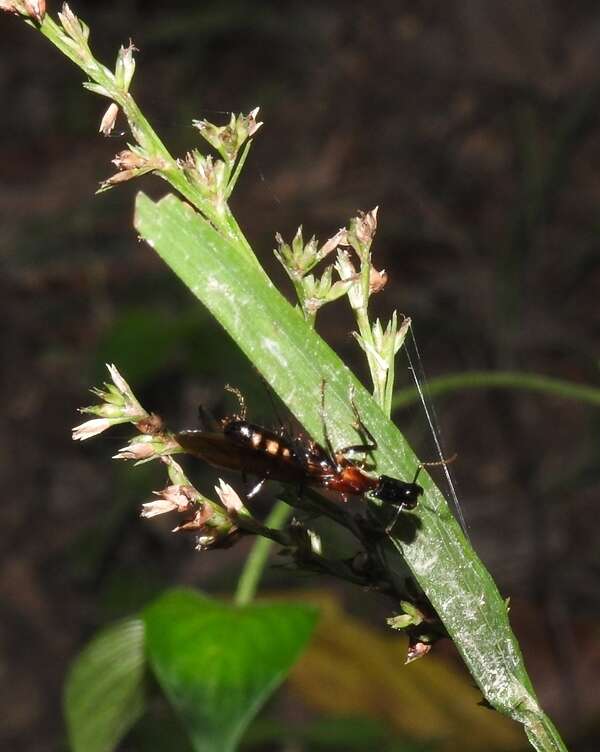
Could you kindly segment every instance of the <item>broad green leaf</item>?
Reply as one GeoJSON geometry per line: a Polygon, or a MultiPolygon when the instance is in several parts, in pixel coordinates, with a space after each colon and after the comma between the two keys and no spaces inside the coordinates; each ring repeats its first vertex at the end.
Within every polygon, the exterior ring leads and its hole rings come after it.
{"type": "MultiPolygon", "coordinates": [[[[322,379],[327,381],[326,420],[334,445],[341,446],[356,442],[348,393],[353,386],[360,415],[378,443],[377,470],[397,478],[411,479],[418,461],[406,441],[327,344],[309,328],[268,279],[246,248],[220,234],[188,205],[171,195],[156,203],[140,193],[137,200],[135,224],[138,231],[226,329],[306,429],[318,440],[323,440],[319,400],[322,379]]],[[[404,517],[414,523],[411,539],[383,542],[381,554],[401,577],[401,554],[436,610],[489,704],[522,723],[533,745],[542,750],[561,750],[565,748],[552,724],[538,704],[516,640],[509,625],[507,607],[485,567],[470,546],[448,508],[445,499],[425,472],[419,478],[426,492],[415,512],[404,517]]]]}
{"type": "Polygon", "coordinates": [[[172,591],[147,608],[144,614],[149,662],[163,690],[180,715],[191,737],[196,752],[227,752],[234,749],[245,728],[272,692],[284,678],[309,638],[316,623],[316,612],[314,608],[297,604],[256,604],[240,607],[219,602],[190,591],[172,591]]]}
{"type": "Polygon", "coordinates": [[[110,752],[144,712],[145,698],[144,674],[145,668],[144,645],[144,624],[138,619],[127,619],[100,632],[84,649],[72,664],[66,682],[64,700],[66,721],[71,750],[75,752],[110,752]]]}

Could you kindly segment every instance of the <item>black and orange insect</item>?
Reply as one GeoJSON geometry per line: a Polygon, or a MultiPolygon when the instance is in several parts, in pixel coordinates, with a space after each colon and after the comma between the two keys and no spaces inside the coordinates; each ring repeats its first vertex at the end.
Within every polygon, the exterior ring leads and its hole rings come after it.
{"type": "MultiPolygon", "coordinates": [[[[329,439],[324,421],[325,446],[300,436],[291,437],[282,432],[277,432],[247,421],[245,401],[238,389],[225,387],[236,395],[240,403],[240,413],[222,420],[222,431],[187,430],[175,434],[175,439],[186,452],[220,468],[240,471],[243,476],[252,475],[259,477],[259,482],[247,495],[249,499],[258,492],[266,480],[297,484],[300,489],[309,486],[327,489],[340,495],[344,501],[351,495],[361,495],[369,493],[380,500],[403,509],[414,509],[423,490],[416,482],[421,466],[417,469],[413,482],[407,482],[384,475],[376,477],[369,475],[356,463],[349,458],[350,453],[370,453],[378,447],[376,441],[362,422],[353,403],[358,430],[367,440],[361,444],[352,445],[335,451],[329,439]]],[[[321,399],[324,413],[324,384],[321,399]]]]}

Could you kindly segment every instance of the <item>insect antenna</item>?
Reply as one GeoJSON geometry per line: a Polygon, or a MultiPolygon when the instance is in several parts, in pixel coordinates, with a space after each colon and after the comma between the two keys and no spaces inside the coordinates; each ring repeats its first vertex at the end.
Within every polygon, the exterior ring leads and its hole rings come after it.
{"type": "Polygon", "coordinates": [[[415,479],[423,467],[435,465],[444,467],[444,474],[452,502],[457,514],[459,522],[463,531],[468,538],[467,526],[458,497],[454,481],[447,466],[455,459],[456,455],[445,461],[443,451],[440,425],[435,410],[432,399],[429,393],[425,372],[413,329],[413,324],[408,331],[415,356],[414,360],[417,365],[416,369],[410,353],[410,348],[405,345],[404,349],[414,383],[430,429],[436,451],[440,459],[438,463],[421,463],[417,469],[415,479]]]}
{"type": "Polygon", "coordinates": [[[239,389],[228,384],[226,384],[224,389],[232,393],[237,397],[239,404],[239,408],[240,412],[235,417],[242,421],[246,421],[247,410],[245,400],[240,390],[239,389]]]}
{"type": "Polygon", "coordinates": [[[413,485],[416,481],[421,470],[426,467],[431,467],[444,466],[448,465],[452,463],[458,458],[458,454],[456,453],[447,459],[442,458],[440,461],[424,462],[420,462],[417,468],[414,476],[412,481],[413,485]]]}

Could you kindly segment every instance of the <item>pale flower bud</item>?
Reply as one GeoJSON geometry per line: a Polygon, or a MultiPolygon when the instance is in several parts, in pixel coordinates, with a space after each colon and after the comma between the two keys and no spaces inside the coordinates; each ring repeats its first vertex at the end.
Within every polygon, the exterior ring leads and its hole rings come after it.
{"type": "Polygon", "coordinates": [[[214,487],[223,505],[229,514],[238,514],[244,510],[244,505],[235,490],[221,479],[219,479],[219,485],[214,487]]]}
{"type": "Polygon", "coordinates": [[[85,422],[77,426],[72,429],[72,439],[82,441],[99,434],[103,432],[112,426],[115,422],[105,418],[97,418],[85,422]]]}
{"type": "Polygon", "coordinates": [[[251,111],[247,117],[248,137],[252,137],[263,124],[262,122],[257,122],[256,117],[258,114],[260,108],[257,107],[251,111]]]}
{"type": "Polygon", "coordinates": [[[114,128],[119,109],[116,103],[112,102],[107,109],[101,121],[99,132],[106,136],[110,135],[114,128]]]}
{"type": "Polygon", "coordinates": [[[177,508],[171,501],[163,498],[160,498],[154,501],[148,502],[142,504],[142,511],[140,516],[144,518],[150,518],[173,511],[177,508]]]}
{"type": "Polygon", "coordinates": [[[62,11],[57,14],[63,28],[72,41],[76,43],[78,47],[87,46],[87,41],[89,37],[89,29],[71,10],[66,1],[62,7],[62,11]]]}
{"type": "Polygon", "coordinates": [[[154,446],[150,443],[148,443],[134,440],[126,446],[121,448],[112,458],[115,459],[132,460],[139,461],[153,458],[156,454],[154,446]]]}
{"type": "Polygon", "coordinates": [[[112,459],[133,460],[140,464],[144,462],[170,454],[174,452],[180,451],[180,447],[170,435],[166,434],[158,434],[156,435],[148,434],[134,437],[125,447],[122,447],[112,459]]]}
{"type": "Polygon", "coordinates": [[[325,258],[330,253],[335,250],[338,246],[347,244],[347,232],[345,228],[340,228],[335,235],[328,239],[319,250],[318,253],[319,260],[325,258]]]}
{"type": "Polygon", "coordinates": [[[339,248],[337,256],[335,267],[342,281],[353,282],[348,291],[348,297],[351,307],[356,310],[364,306],[366,302],[364,299],[363,290],[360,281],[360,275],[356,270],[348,252],[339,248]]]}
{"type": "MultiPolygon", "coordinates": [[[[406,337],[410,328],[412,322],[410,317],[404,316],[397,332],[394,347],[394,353],[397,353],[404,343],[406,337]]],[[[395,311],[394,314],[395,317],[395,311]]]]}
{"type": "Polygon", "coordinates": [[[90,391],[103,401],[99,404],[79,409],[81,413],[96,415],[97,417],[73,428],[73,440],[84,440],[103,432],[113,425],[129,422],[135,423],[144,420],[153,421],[153,417],[144,410],[135,397],[130,387],[120,374],[114,365],[107,365],[113,383],[105,383],[103,388],[94,388],[90,391]]]}
{"type": "Polygon", "coordinates": [[[115,82],[118,87],[126,92],[128,91],[135,71],[135,60],[132,53],[138,50],[131,41],[127,47],[121,46],[118,55],[115,70],[115,82]]]}
{"type": "Polygon", "coordinates": [[[145,411],[136,398],[128,384],[119,373],[115,366],[107,364],[113,383],[105,383],[103,388],[93,388],[91,392],[102,400],[102,404],[83,408],[79,412],[95,414],[103,418],[109,418],[114,423],[131,421],[135,422],[150,418],[149,414],[145,411]]]}

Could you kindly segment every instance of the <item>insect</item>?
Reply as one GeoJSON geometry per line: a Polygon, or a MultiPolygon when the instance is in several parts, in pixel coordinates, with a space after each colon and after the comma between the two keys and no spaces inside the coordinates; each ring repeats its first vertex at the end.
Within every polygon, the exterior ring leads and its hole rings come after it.
{"type": "Polygon", "coordinates": [[[203,460],[217,467],[241,472],[244,479],[250,474],[257,476],[261,479],[247,495],[249,499],[258,492],[267,479],[304,485],[306,480],[306,470],[302,460],[303,441],[300,437],[296,438],[289,437],[281,431],[277,432],[247,421],[245,401],[238,389],[226,386],[227,390],[233,392],[238,398],[240,405],[240,413],[222,419],[222,431],[187,430],[175,434],[175,439],[186,452],[203,460]]]}
{"type": "MultiPolygon", "coordinates": [[[[414,509],[424,489],[415,482],[423,465],[419,466],[412,482],[407,482],[385,475],[371,476],[347,456],[352,452],[370,453],[378,447],[375,439],[362,422],[353,401],[352,405],[357,421],[357,429],[367,440],[361,444],[352,445],[335,451],[332,446],[324,423],[325,446],[300,436],[291,437],[281,432],[273,431],[247,421],[245,401],[238,389],[225,387],[237,396],[240,404],[240,413],[222,420],[222,432],[211,432],[200,430],[187,430],[175,434],[175,439],[185,451],[218,467],[241,471],[243,476],[251,473],[261,479],[247,495],[249,499],[258,492],[266,480],[275,480],[287,483],[297,483],[300,489],[306,486],[325,488],[340,495],[346,501],[348,495],[362,495],[368,493],[382,501],[403,509],[414,509]]],[[[322,414],[324,414],[324,383],[322,389],[322,414]]]]}
{"type": "Polygon", "coordinates": [[[362,421],[353,399],[350,400],[356,419],[356,429],[364,438],[363,443],[347,446],[338,450],[334,450],[329,437],[325,420],[325,385],[323,381],[321,391],[321,409],[325,446],[310,441],[306,455],[307,472],[309,476],[317,482],[313,485],[318,485],[340,494],[344,500],[351,494],[362,495],[368,493],[382,501],[408,509],[413,509],[417,504],[419,496],[423,493],[423,488],[416,483],[419,469],[413,481],[409,483],[386,475],[375,477],[366,473],[361,466],[349,458],[349,453],[362,453],[367,454],[377,449],[377,442],[362,421]]]}

